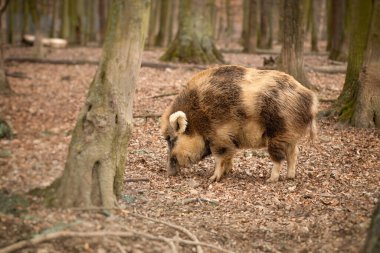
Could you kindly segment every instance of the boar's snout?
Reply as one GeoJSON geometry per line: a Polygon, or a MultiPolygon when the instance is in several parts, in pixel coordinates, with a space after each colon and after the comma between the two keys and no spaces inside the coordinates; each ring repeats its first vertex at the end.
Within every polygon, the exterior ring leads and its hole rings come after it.
{"type": "Polygon", "coordinates": [[[169,176],[173,176],[177,174],[179,169],[179,166],[177,158],[174,156],[172,157],[171,157],[169,161],[169,165],[167,171],[167,172],[169,176]]]}

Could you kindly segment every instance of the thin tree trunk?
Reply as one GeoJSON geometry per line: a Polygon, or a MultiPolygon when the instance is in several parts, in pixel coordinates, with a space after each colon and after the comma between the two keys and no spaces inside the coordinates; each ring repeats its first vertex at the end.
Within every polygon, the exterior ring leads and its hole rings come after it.
{"type": "Polygon", "coordinates": [[[155,45],[158,46],[162,47],[163,46],[167,46],[169,42],[168,39],[168,35],[170,27],[170,18],[172,15],[172,9],[173,5],[172,0],[161,0],[160,17],[160,24],[158,33],[156,37],[156,41],[155,45]]]}
{"type": "MultiPolygon", "coordinates": [[[[359,87],[356,105],[355,105],[352,120],[353,125],[359,127],[375,127],[380,128],[380,77],[379,73],[380,69],[380,0],[374,0],[374,3],[370,28],[367,47],[364,59],[364,63],[359,76],[359,87]]],[[[379,250],[380,248],[380,242],[379,244],[379,250]]]]}
{"type": "Polygon", "coordinates": [[[69,6],[69,1],[71,0],[62,0],[61,5],[61,24],[60,37],[64,39],[68,40],[70,35],[70,25],[69,6]]]}
{"type": "Polygon", "coordinates": [[[152,0],[150,12],[149,21],[149,25],[147,38],[146,43],[147,47],[154,47],[155,43],[156,36],[159,25],[160,17],[160,8],[161,0],[152,0]]]}
{"type": "MultiPolygon", "coordinates": [[[[100,41],[101,45],[104,41],[106,28],[106,7],[105,0],[98,0],[98,9],[99,27],[99,33],[100,41]]],[[[151,0],[153,1],[155,0],[151,0]]]]}
{"type": "Polygon", "coordinates": [[[43,50],[42,37],[42,33],[41,22],[40,18],[41,14],[38,9],[38,0],[29,0],[29,3],[30,11],[34,25],[35,29],[35,39],[33,43],[34,50],[35,52],[35,57],[39,58],[43,58],[44,54],[43,50]]]}
{"type": "Polygon", "coordinates": [[[345,33],[345,19],[347,8],[347,0],[334,0],[331,5],[332,19],[331,36],[332,34],[331,41],[331,46],[330,50],[329,59],[337,61],[347,61],[347,50],[344,46],[346,34],[345,33]]]}
{"type": "Polygon", "coordinates": [[[57,1],[53,1],[52,4],[52,11],[51,9],[52,14],[51,15],[52,21],[49,34],[51,38],[53,38],[57,35],[55,34],[56,28],[55,30],[56,26],[57,12],[57,1]]]}
{"type": "Polygon", "coordinates": [[[319,27],[320,21],[320,0],[310,0],[312,1],[311,5],[312,11],[311,30],[311,51],[313,52],[317,52],[319,51],[318,44],[319,27]]]}
{"type": "Polygon", "coordinates": [[[353,114],[358,92],[358,86],[359,75],[363,65],[364,56],[367,44],[371,15],[372,2],[368,1],[352,0],[352,17],[353,19],[351,28],[348,61],[347,69],[345,81],[343,89],[336,102],[330,111],[333,114],[338,114],[340,122],[350,122],[353,114]]]}
{"type": "Polygon", "coordinates": [[[219,62],[223,62],[223,58],[220,52],[216,48],[212,36],[211,7],[213,3],[213,0],[209,0],[205,1],[201,0],[181,0],[180,3],[179,28],[176,37],[162,57],[161,60],[166,61],[174,61],[205,64],[219,62]]]}
{"type": "Polygon", "coordinates": [[[304,70],[303,53],[303,26],[302,22],[303,18],[301,14],[302,14],[302,3],[297,0],[284,0],[284,26],[283,41],[281,53],[280,58],[278,61],[278,68],[283,71],[291,75],[304,86],[310,88],[314,88],[308,79],[304,70]]]}
{"type": "Polygon", "coordinates": [[[22,25],[21,37],[22,39],[25,34],[29,33],[29,7],[28,2],[30,1],[24,1],[22,2],[23,6],[23,10],[22,25]]]}
{"type": "Polygon", "coordinates": [[[3,48],[4,42],[3,40],[2,17],[10,1],[6,0],[7,1],[0,1],[1,5],[0,10],[0,95],[8,95],[6,96],[13,94],[13,92],[9,84],[9,82],[6,75],[5,68],[4,59],[3,48]]]}
{"type": "Polygon", "coordinates": [[[272,19],[272,15],[273,1],[271,0],[261,0],[260,7],[260,29],[258,35],[258,47],[261,48],[268,49],[272,48],[272,26],[273,22],[272,19]]]}
{"type": "Polygon", "coordinates": [[[333,0],[326,0],[326,32],[327,38],[326,51],[330,51],[332,46],[333,28],[332,30],[333,23],[333,19],[332,4],[333,0]]]}
{"type": "Polygon", "coordinates": [[[66,165],[63,175],[52,184],[49,198],[54,205],[63,207],[80,206],[103,206],[107,208],[111,208],[117,205],[117,197],[121,192],[125,167],[127,147],[131,133],[132,123],[132,108],[138,71],[140,67],[149,13],[149,1],[133,0],[114,1],[109,15],[106,38],[103,47],[103,51],[100,63],[89,90],[85,104],[80,113],[73,133],[66,165]]]}
{"type": "Polygon", "coordinates": [[[249,26],[249,0],[243,0],[243,20],[242,27],[241,40],[241,44],[244,45],[247,39],[248,32],[249,26]]]}
{"type": "Polygon", "coordinates": [[[248,53],[252,53],[256,52],[257,42],[257,34],[258,14],[258,0],[250,0],[249,3],[249,25],[248,27],[246,40],[244,44],[244,51],[248,53]]]}

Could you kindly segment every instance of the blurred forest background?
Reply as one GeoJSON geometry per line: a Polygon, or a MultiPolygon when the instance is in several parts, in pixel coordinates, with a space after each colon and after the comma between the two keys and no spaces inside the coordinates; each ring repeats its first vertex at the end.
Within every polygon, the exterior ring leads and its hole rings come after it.
{"type": "Polygon", "coordinates": [[[0,226],[0,252],[35,249],[39,252],[200,252],[207,248],[214,252],[356,252],[378,252],[380,248],[379,200],[380,163],[380,0],[89,0],[0,0],[0,226]],[[318,94],[320,109],[318,121],[321,135],[314,145],[302,144],[300,150],[299,174],[295,181],[282,180],[277,184],[265,184],[270,157],[263,151],[242,151],[235,160],[234,171],[219,183],[211,184],[207,181],[212,166],[212,159],[208,159],[175,177],[166,177],[166,143],[159,134],[158,117],[194,74],[204,69],[223,64],[231,64],[268,70],[284,71],[318,94]],[[108,112],[113,111],[111,123],[101,125],[108,112]],[[125,129],[118,128],[118,122],[127,122],[125,129]],[[45,209],[45,204],[57,209],[45,209]]]}

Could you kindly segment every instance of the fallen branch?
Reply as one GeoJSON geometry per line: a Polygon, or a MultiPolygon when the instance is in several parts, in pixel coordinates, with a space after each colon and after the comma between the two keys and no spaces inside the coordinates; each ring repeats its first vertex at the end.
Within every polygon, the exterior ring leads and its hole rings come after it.
{"type": "Polygon", "coordinates": [[[143,181],[147,182],[151,181],[147,178],[128,178],[130,179],[126,179],[125,182],[138,182],[143,181]]]}
{"type": "Polygon", "coordinates": [[[178,92],[175,92],[171,93],[167,93],[154,96],[150,97],[153,98],[159,98],[169,96],[173,96],[178,95],[178,92]]]}
{"type": "MultiPolygon", "coordinates": [[[[167,222],[152,218],[135,213],[129,213],[123,210],[122,211],[122,212],[137,217],[144,219],[146,219],[154,222],[163,224],[173,228],[184,233],[185,234],[191,239],[195,242],[199,243],[199,241],[197,237],[184,227],[180,226],[167,222]]],[[[203,250],[198,244],[197,248],[197,252],[199,253],[203,253],[203,250]]]]}

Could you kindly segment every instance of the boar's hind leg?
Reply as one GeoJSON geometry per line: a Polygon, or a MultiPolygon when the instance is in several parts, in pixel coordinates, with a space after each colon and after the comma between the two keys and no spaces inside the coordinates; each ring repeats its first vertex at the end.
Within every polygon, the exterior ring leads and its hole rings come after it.
{"type": "Polygon", "coordinates": [[[298,148],[296,144],[289,144],[286,151],[287,164],[288,168],[287,173],[287,178],[291,179],[295,178],[296,166],[298,152],[298,148]]]}
{"type": "Polygon", "coordinates": [[[268,143],[268,152],[274,164],[272,169],[270,178],[266,181],[269,182],[277,182],[279,178],[281,167],[282,162],[285,158],[286,156],[286,152],[287,144],[283,142],[274,140],[275,139],[271,139],[268,143]]]}

